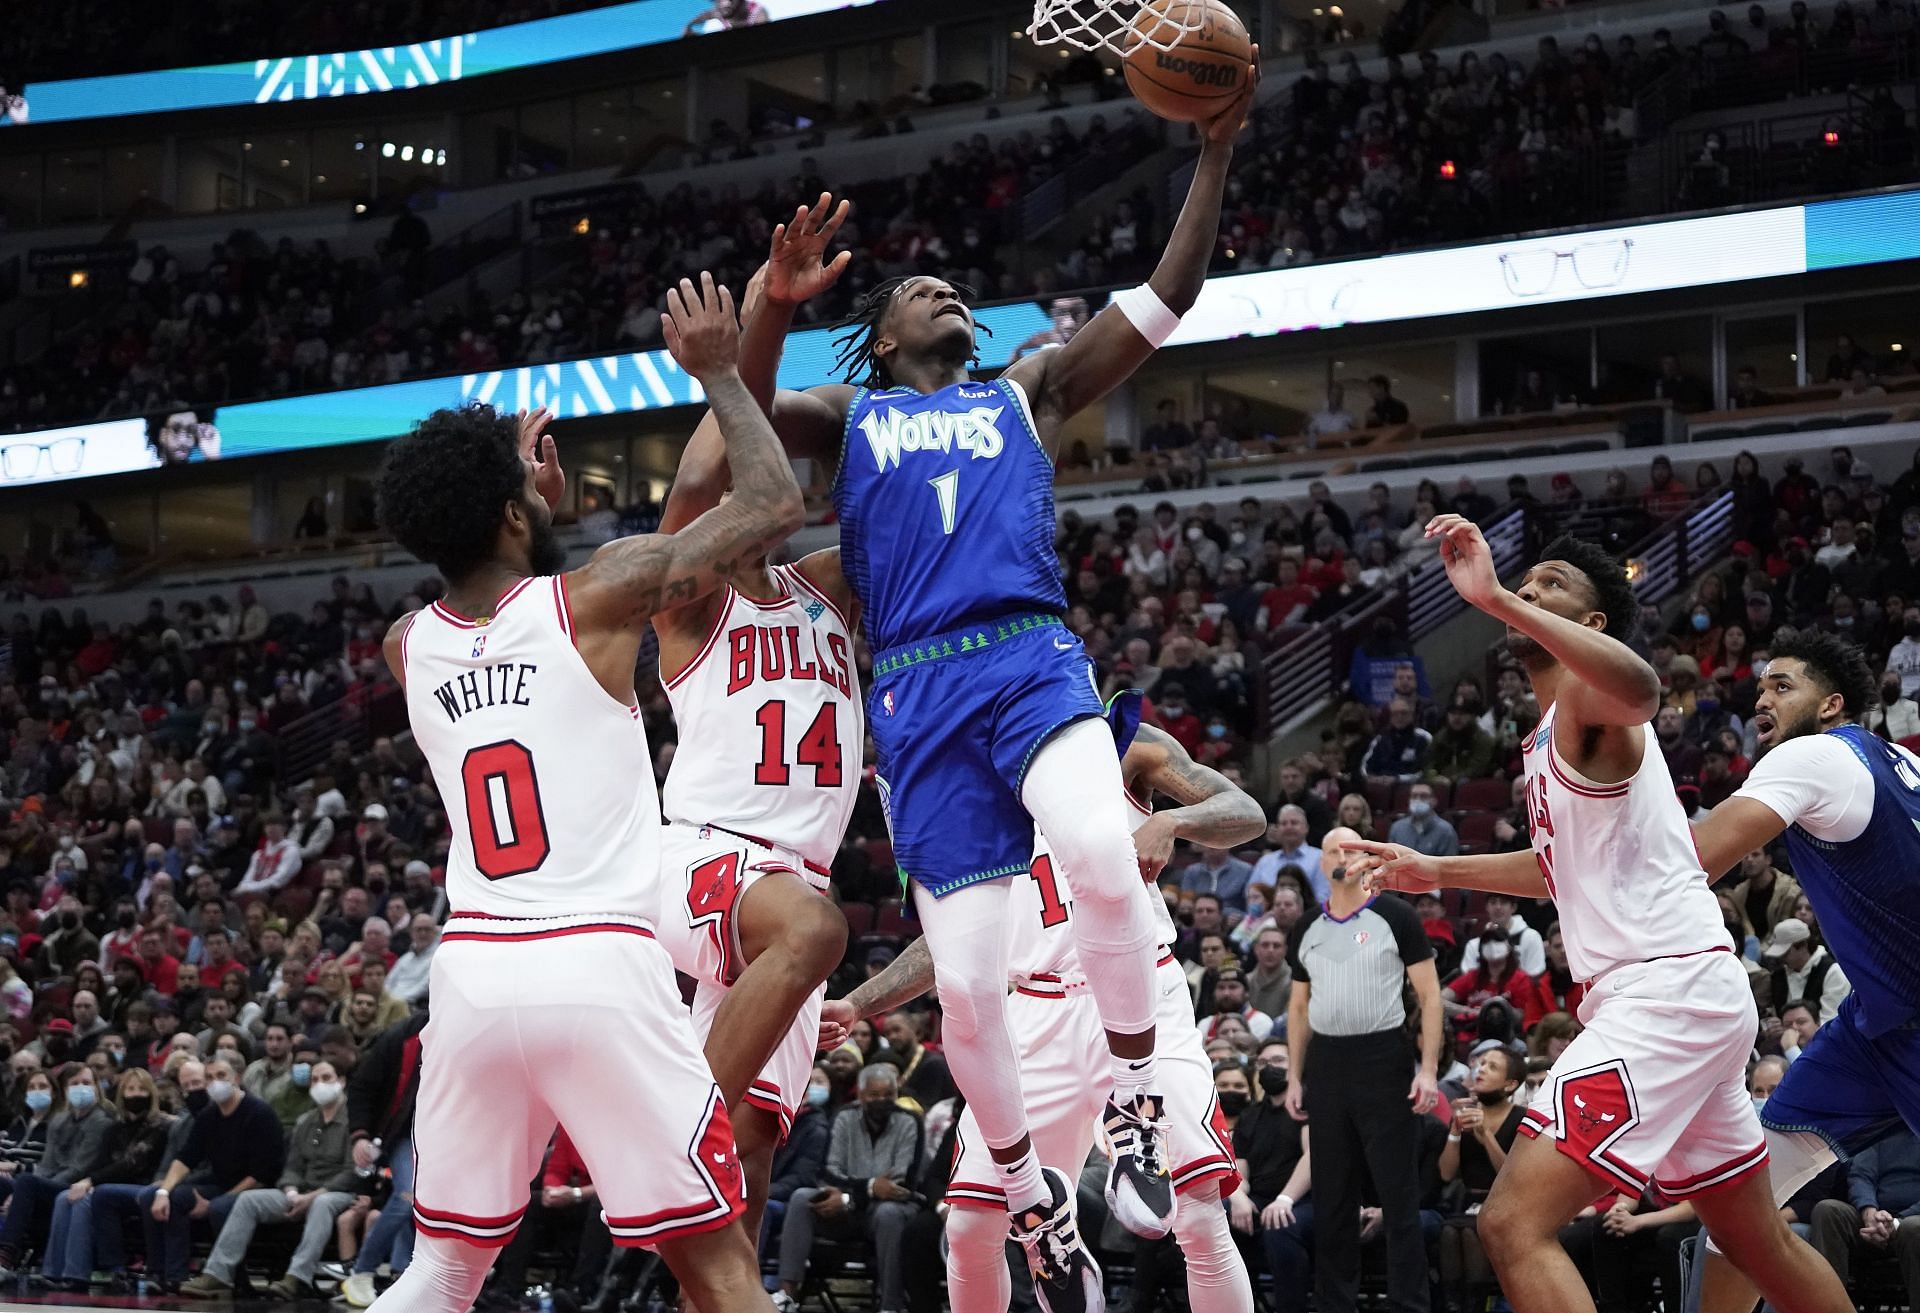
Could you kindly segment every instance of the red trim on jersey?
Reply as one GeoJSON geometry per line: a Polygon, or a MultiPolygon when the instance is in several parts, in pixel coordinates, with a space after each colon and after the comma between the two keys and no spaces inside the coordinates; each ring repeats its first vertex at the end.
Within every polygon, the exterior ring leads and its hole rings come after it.
{"type": "Polygon", "coordinates": [[[571,644],[577,648],[577,641],[571,615],[564,575],[555,575],[552,581],[558,619],[563,633],[571,644]]]}
{"type": "Polygon", "coordinates": [[[833,611],[844,627],[851,632],[853,627],[845,612],[825,588],[811,579],[804,571],[798,562],[792,562],[779,568],[790,572],[794,578],[804,589],[833,611]]]}
{"type": "Polygon", "coordinates": [[[489,932],[485,931],[450,931],[442,933],[441,942],[458,941],[481,942],[522,942],[561,938],[590,933],[625,933],[648,939],[656,938],[652,931],[644,927],[622,923],[609,922],[584,924],[541,930],[489,932]]]}
{"type": "MultiPolygon", "coordinates": [[[[757,836],[725,827],[717,824],[707,823],[703,828],[712,829],[742,839],[779,854],[782,847],[757,836]]],[[[831,870],[802,856],[800,860],[807,870],[822,877],[831,878],[831,870]]],[[[768,864],[762,864],[753,869],[765,869],[768,864]]],[[[790,869],[778,865],[775,869],[790,869]]],[[[795,852],[793,856],[801,856],[795,852]]]]}
{"type": "Polygon", "coordinates": [[[1579,783],[1573,780],[1567,772],[1569,768],[1563,768],[1554,753],[1549,752],[1547,758],[1549,769],[1562,785],[1578,795],[1591,798],[1611,798],[1625,796],[1629,792],[1631,781],[1624,781],[1616,785],[1598,787],[1579,783]]]}
{"type": "Polygon", "coordinates": [[[1138,811],[1144,815],[1151,816],[1153,811],[1150,801],[1144,802],[1138,798],[1128,789],[1123,786],[1123,793],[1129,803],[1138,811]]]}
{"type": "Polygon", "coordinates": [[[701,647],[694,656],[678,673],[668,676],[663,672],[662,686],[670,690],[676,687],[704,661],[714,648],[722,631],[731,608],[732,599],[738,594],[729,586],[721,595],[712,626],[701,647]]]}
{"type": "Polygon", "coordinates": [[[966,1183],[950,1183],[943,1199],[953,1208],[967,1208],[1005,1212],[1007,1207],[1004,1190],[995,1187],[966,1183]]]}
{"type": "Polygon", "coordinates": [[[737,588],[732,590],[735,597],[759,609],[765,610],[782,608],[795,600],[790,589],[780,575],[778,567],[769,567],[768,573],[774,584],[782,590],[781,595],[773,598],[758,598],[744,593],[737,588]]]}
{"type": "Polygon", "coordinates": [[[793,1115],[778,1087],[764,1080],[756,1080],[743,1097],[744,1102],[776,1116],[779,1121],[782,1141],[791,1133],[793,1115]]]}
{"type": "Polygon", "coordinates": [[[401,675],[403,682],[407,664],[407,647],[413,627],[421,612],[417,611],[408,616],[406,625],[401,631],[399,648],[400,648],[401,675]]]}
{"type": "Polygon", "coordinates": [[[1191,1195],[1198,1193],[1202,1188],[1218,1182],[1232,1182],[1225,1187],[1225,1193],[1231,1193],[1238,1188],[1240,1178],[1235,1167],[1211,1159],[1199,1161],[1176,1170],[1172,1175],[1173,1187],[1176,1193],[1191,1195]],[[1191,1176],[1185,1175],[1190,1172],[1197,1173],[1191,1176]]]}
{"type": "Polygon", "coordinates": [[[525,1208],[499,1218],[481,1218],[436,1210],[423,1205],[416,1199],[413,1206],[415,1227],[420,1231],[436,1238],[460,1241],[475,1247],[490,1249],[504,1247],[513,1240],[523,1219],[525,1208]]]}
{"type": "Polygon", "coordinates": [[[1768,1149],[1764,1142],[1756,1148],[1734,1157],[1714,1168],[1676,1182],[1669,1183],[1655,1179],[1655,1188],[1666,1197],[1676,1199],[1691,1197],[1726,1189],[1765,1169],[1768,1163],[1768,1149]]]}
{"type": "Polygon", "coordinates": [[[606,1220],[614,1245],[625,1248],[652,1248],[663,1242],[716,1230],[732,1223],[745,1211],[744,1202],[734,1200],[723,1214],[678,1224],[660,1226],[659,1221],[696,1212],[692,1209],[673,1210],[648,1215],[639,1219],[617,1219],[607,1215],[606,1220]],[[633,1228],[640,1226],[649,1227],[642,1235],[628,1235],[617,1227],[633,1228]]]}
{"type": "Polygon", "coordinates": [[[491,616],[483,620],[471,618],[454,611],[442,601],[434,601],[429,607],[449,623],[461,628],[478,628],[492,622],[508,604],[533,582],[533,576],[522,579],[499,598],[496,602],[491,616]]]}

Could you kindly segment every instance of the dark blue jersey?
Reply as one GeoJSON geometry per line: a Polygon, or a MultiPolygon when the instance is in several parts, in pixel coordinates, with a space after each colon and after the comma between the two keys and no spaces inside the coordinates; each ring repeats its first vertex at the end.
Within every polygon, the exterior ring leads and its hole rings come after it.
{"type": "Polygon", "coordinates": [[[841,525],[842,567],[859,599],[869,645],[875,652],[1008,615],[1065,612],[1065,598],[1054,549],[1053,463],[1039,441],[1023,392],[1017,384],[1005,379],[953,385],[928,395],[906,388],[857,391],[848,409],[841,460],[832,496],[841,525]]]}
{"type": "MultiPolygon", "coordinates": [[[[1842,743],[1871,776],[1871,815],[1863,831],[1841,842],[1812,831],[1830,832],[1829,816],[1808,828],[1815,813],[1811,807],[1782,813],[1792,822],[1785,834],[1794,872],[1818,920],[1820,932],[1858,997],[1861,1030],[1872,1038],[1920,1016],[1920,766],[1912,756],[1851,723],[1816,737],[1842,743]]],[[[1828,796],[1864,787],[1846,759],[1836,757],[1825,771],[1812,753],[1795,767],[1820,772],[1799,786],[1828,796]]],[[[1772,806],[1776,793],[1764,782],[1741,790],[1772,806]]],[[[1792,740],[1764,756],[1755,777],[1782,752],[1803,740],[1792,740]]],[[[1815,744],[1823,755],[1834,756],[1829,742],[1815,744]]]]}

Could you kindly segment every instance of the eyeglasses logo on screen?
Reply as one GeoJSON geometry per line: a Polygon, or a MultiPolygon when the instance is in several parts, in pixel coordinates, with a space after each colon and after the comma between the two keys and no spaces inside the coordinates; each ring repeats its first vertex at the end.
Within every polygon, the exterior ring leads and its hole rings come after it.
{"type": "Polygon", "coordinates": [[[1517,297],[1534,297],[1546,294],[1557,283],[1563,265],[1570,265],[1579,285],[1588,290],[1599,290],[1620,285],[1629,269],[1634,241],[1628,237],[1583,243],[1566,251],[1546,245],[1509,251],[1499,256],[1504,281],[1509,291],[1517,297]]]}

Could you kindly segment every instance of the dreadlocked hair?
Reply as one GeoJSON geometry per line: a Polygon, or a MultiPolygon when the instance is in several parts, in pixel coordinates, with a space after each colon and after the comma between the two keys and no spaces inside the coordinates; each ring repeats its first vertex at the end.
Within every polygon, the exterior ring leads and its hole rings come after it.
{"type": "MultiPolygon", "coordinates": [[[[886,311],[896,293],[909,282],[924,275],[890,277],[876,285],[858,299],[849,315],[836,325],[837,335],[832,339],[837,353],[832,367],[846,382],[865,387],[891,386],[892,378],[884,363],[874,352],[886,311]]],[[[963,303],[970,305],[978,294],[970,285],[951,280],[942,280],[957,293],[963,303]]],[[[975,331],[991,336],[993,330],[976,322],[975,331]]],[[[977,363],[977,353],[969,359],[977,363]]]]}

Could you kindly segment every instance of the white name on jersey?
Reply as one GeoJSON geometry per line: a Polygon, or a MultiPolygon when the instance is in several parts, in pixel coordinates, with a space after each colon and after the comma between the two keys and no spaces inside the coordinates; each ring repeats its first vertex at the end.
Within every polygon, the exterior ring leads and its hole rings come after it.
{"type": "MultiPolygon", "coordinates": [[[[432,694],[452,724],[469,712],[500,705],[532,706],[526,681],[539,670],[534,663],[504,661],[468,671],[435,687],[432,694]]],[[[475,644],[485,643],[482,637],[475,644]]]]}

